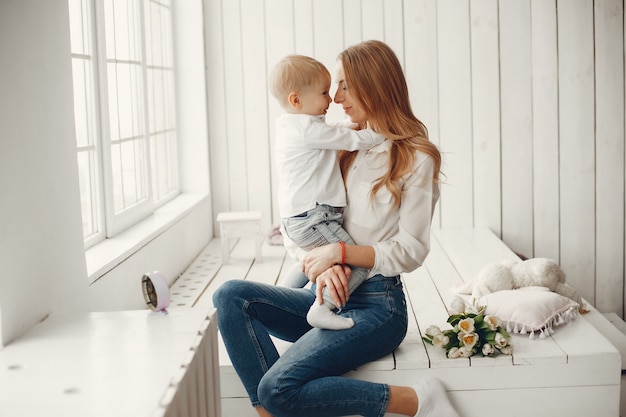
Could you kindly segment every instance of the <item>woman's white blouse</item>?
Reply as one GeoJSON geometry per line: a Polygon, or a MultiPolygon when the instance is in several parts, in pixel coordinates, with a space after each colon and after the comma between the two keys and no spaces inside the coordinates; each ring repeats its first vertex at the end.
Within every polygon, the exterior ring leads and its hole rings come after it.
{"type": "Polygon", "coordinates": [[[393,198],[390,192],[384,187],[378,190],[373,200],[370,200],[370,192],[376,181],[387,172],[390,155],[390,144],[388,140],[366,151],[359,151],[348,172],[345,172],[348,204],[344,212],[344,227],[356,244],[373,246],[375,253],[375,265],[370,271],[370,277],[379,274],[386,276],[394,276],[404,272],[410,272],[421,266],[430,249],[430,231],[432,215],[439,196],[439,184],[432,182],[434,160],[425,154],[418,153],[412,173],[403,177],[400,207],[393,207],[393,198]]]}

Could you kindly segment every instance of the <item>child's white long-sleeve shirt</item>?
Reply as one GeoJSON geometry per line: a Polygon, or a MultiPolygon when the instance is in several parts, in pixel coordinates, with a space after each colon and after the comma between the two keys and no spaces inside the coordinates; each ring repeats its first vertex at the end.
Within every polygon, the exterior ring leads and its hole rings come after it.
{"type": "Polygon", "coordinates": [[[339,166],[337,150],[359,150],[368,149],[382,142],[384,137],[368,129],[358,131],[338,125],[330,125],[325,122],[325,116],[314,116],[299,114],[283,114],[276,119],[275,156],[278,175],[278,201],[279,213],[282,218],[295,216],[315,207],[317,203],[338,207],[346,207],[346,193],[339,166]]]}
{"type": "MultiPolygon", "coordinates": [[[[346,174],[346,183],[348,203],[345,210],[343,227],[358,245],[372,246],[375,253],[375,262],[370,271],[370,277],[377,274],[392,276],[412,271],[421,266],[430,250],[431,221],[440,192],[438,183],[433,181],[434,160],[424,153],[416,153],[416,159],[412,171],[401,179],[402,194],[400,206],[394,206],[392,196],[385,186],[379,189],[374,198],[370,199],[372,188],[376,181],[387,172],[390,155],[391,141],[386,141],[368,150],[359,152],[346,174]]],[[[285,236],[285,248],[294,259],[301,259],[305,252],[300,252],[295,244],[285,236]]]]}

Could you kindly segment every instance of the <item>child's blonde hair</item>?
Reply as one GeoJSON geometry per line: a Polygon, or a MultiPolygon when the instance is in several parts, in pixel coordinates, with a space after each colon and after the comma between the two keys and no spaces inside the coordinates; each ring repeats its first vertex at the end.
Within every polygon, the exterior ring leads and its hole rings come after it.
{"type": "Polygon", "coordinates": [[[310,86],[315,82],[321,79],[330,80],[330,73],[326,67],[320,62],[311,57],[300,55],[288,55],[282,59],[275,65],[270,74],[269,81],[269,88],[271,93],[279,102],[283,106],[287,103],[288,97],[291,92],[300,92],[304,89],[310,86]]]}

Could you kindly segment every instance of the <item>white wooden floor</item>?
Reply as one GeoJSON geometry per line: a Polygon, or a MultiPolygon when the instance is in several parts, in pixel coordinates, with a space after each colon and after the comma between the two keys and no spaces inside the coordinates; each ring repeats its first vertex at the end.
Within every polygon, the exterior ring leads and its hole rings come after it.
{"type": "MultiPolygon", "coordinates": [[[[529,340],[527,335],[513,335],[514,355],[493,358],[447,359],[443,352],[421,342],[420,329],[434,323],[444,328],[453,285],[472,279],[485,264],[516,256],[488,230],[443,229],[433,231],[432,250],[423,267],[403,276],[411,320],[408,334],[403,343],[394,353],[366,365],[352,373],[353,377],[386,383],[408,385],[426,373],[442,378],[453,402],[458,405],[464,417],[484,416],[484,407],[463,408],[463,404],[473,403],[490,404],[492,408],[505,410],[510,417],[540,416],[544,417],[596,415],[614,417],[619,416],[620,376],[621,366],[619,352],[598,330],[609,322],[595,310],[557,330],[554,335],[543,340],[529,340]]],[[[275,284],[292,263],[282,247],[264,244],[261,262],[254,259],[254,241],[243,239],[233,244],[230,264],[221,265],[219,239],[214,239],[172,287],[171,308],[210,308],[212,295],[222,282],[232,279],[249,279],[275,284]]],[[[255,415],[222,346],[220,352],[222,410],[224,416],[251,417],[255,415]]],[[[284,350],[289,344],[281,344],[284,350]]]]}
{"type": "Polygon", "coordinates": [[[274,284],[278,282],[282,273],[288,269],[293,262],[282,246],[274,246],[264,243],[262,249],[263,259],[259,262],[254,259],[255,248],[253,239],[242,238],[232,242],[231,246],[230,263],[222,264],[220,253],[220,239],[213,239],[175,283],[171,286],[171,295],[170,308],[189,307],[212,307],[212,295],[222,282],[233,279],[247,279],[274,284]]]}

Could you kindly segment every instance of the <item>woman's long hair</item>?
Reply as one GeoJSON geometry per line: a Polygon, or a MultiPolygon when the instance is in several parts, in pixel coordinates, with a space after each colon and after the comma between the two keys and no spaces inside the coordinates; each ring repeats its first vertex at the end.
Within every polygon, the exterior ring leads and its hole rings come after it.
{"type": "MultiPolygon", "coordinates": [[[[383,42],[372,40],[349,47],[340,54],[338,59],[342,62],[347,87],[352,97],[357,100],[367,115],[370,127],[391,141],[389,164],[387,172],[373,185],[371,199],[381,187],[385,186],[392,193],[396,207],[400,204],[401,190],[400,179],[412,171],[415,161],[416,150],[429,155],[434,161],[433,181],[438,181],[441,164],[441,155],[436,146],[429,140],[427,128],[413,113],[410,103],[407,84],[399,60],[391,48],[383,42]]],[[[343,173],[350,166],[357,152],[341,152],[340,161],[343,173]]]]}

